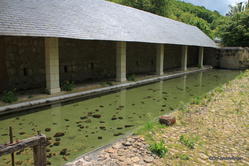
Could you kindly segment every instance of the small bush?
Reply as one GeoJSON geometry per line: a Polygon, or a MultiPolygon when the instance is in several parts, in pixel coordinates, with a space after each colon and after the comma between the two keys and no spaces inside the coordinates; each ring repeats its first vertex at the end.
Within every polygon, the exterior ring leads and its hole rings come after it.
{"type": "Polygon", "coordinates": [[[160,143],[155,143],[150,145],[150,151],[158,156],[162,158],[163,157],[165,156],[168,151],[168,150],[165,146],[164,142],[162,141],[158,142],[160,143]]]}
{"type": "Polygon", "coordinates": [[[189,160],[190,159],[188,155],[184,154],[180,154],[178,157],[182,160],[189,160]]]}
{"type": "Polygon", "coordinates": [[[188,138],[185,136],[181,135],[179,141],[184,145],[191,149],[194,149],[196,140],[193,138],[188,138]]]}
{"type": "Polygon", "coordinates": [[[135,76],[133,73],[132,75],[128,75],[127,78],[128,81],[136,81],[135,76]]]}
{"type": "Polygon", "coordinates": [[[2,101],[6,103],[11,103],[17,101],[18,99],[15,93],[15,90],[11,91],[5,91],[3,94],[2,101]]]}
{"type": "Polygon", "coordinates": [[[109,81],[105,83],[109,86],[112,86],[113,84],[113,83],[109,81]]]}
{"type": "Polygon", "coordinates": [[[202,99],[200,98],[202,97],[196,97],[192,100],[192,104],[200,105],[198,104],[200,104],[202,99]]]}
{"type": "Polygon", "coordinates": [[[61,87],[63,91],[72,91],[73,90],[75,86],[73,81],[65,81],[64,84],[63,82],[61,87]]]}

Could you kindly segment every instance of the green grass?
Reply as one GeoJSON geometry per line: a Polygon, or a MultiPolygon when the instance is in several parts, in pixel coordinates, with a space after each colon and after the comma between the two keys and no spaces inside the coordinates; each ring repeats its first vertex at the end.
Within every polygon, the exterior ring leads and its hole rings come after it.
{"type": "Polygon", "coordinates": [[[151,152],[162,158],[163,157],[167,154],[165,153],[168,153],[168,150],[165,145],[163,141],[159,141],[161,142],[156,142],[150,145],[150,147],[149,147],[151,152]]]}
{"type": "Polygon", "coordinates": [[[197,105],[201,104],[202,100],[202,97],[196,96],[198,97],[196,97],[192,100],[191,104],[196,104],[197,105]]]}
{"type": "Polygon", "coordinates": [[[191,158],[186,154],[181,154],[177,155],[177,159],[178,158],[182,160],[189,160],[191,158]]]}
{"type": "Polygon", "coordinates": [[[181,135],[179,139],[180,142],[184,145],[190,149],[194,149],[196,144],[196,142],[200,139],[197,137],[190,137],[183,135],[181,135]]]}

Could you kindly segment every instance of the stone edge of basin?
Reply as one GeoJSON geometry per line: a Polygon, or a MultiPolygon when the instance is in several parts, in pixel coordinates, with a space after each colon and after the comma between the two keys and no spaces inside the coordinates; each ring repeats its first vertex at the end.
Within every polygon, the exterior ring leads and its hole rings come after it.
{"type": "Polygon", "coordinates": [[[192,70],[192,71],[181,72],[169,75],[165,75],[147,79],[139,81],[126,83],[111,86],[107,87],[90,90],[86,91],[69,94],[42,99],[14,104],[0,107],[0,115],[3,115],[11,113],[30,109],[53,104],[63,101],[68,101],[83,97],[89,97],[115,91],[124,88],[129,88],[131,87],[143,85],[164,80],[180,77],[180,76],[189,74],[193,73],[208,70],[213,68],[210,66],[208,66],[201,69],[192,70]]]}
{"type": "Polygon", "coordinates": [[[98,159],[96,158],[100,152],[111,147],[115,144],[124,140],[127,138],[128,138],[133,135],[133,132],[127,132],[126,134],[122,135],[122,137],[106,145],[101,146],[94,150],[86,153],[78,157],[72,161],[66,163],[62,166],[67,166],[71,164],[72,163],[76,162],[81,159],[86,157],[87,156],[91,158],[93,160],[98,159]]]}

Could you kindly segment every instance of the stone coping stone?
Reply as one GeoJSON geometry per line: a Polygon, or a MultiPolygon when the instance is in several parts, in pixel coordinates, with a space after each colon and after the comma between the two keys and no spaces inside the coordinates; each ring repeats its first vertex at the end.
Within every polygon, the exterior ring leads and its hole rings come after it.
{"type": "Polygon", "coordinates": [[[61,102],[69,101],[85,97],[93,97],[97,95],[99,95],[110,92],[113,92],[121,89],[134,87],[149,84],[151,83],[160,81],[179,77],[183,75],[186,75],[198,72],[208,70],[213,68],[210,66],[205,66],[204,68],[200,69],[196,69],[191,71],[181,72],[173,74],[160,76],[148,79],[133,82],[125,83],[120,84],[107,87],[90,90],[69,94],[52,97],[48,97],[48,98],[31,101],[14,104],[9,105],[0,107],[0,115],[4,115],[16,112],[18,112],[31,109],[45,106],[61,102]]]}

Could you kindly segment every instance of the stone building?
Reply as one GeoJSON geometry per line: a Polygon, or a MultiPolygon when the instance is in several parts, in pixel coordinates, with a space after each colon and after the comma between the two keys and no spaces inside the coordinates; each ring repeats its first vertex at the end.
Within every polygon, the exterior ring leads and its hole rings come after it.
{"type": "Polygon", "coordinates": [[[53,0],[49,1],[35,0],[0,0],[0,91],[8,89],[16,88],[20,90],[33,89],[47,89],[50,94],[56,93],[60,91],[60,83],[69,80],[77,83],[81,83],[89,80],[94,81],[105,79],[115,79],[121,82],[126,81],[126,74],[145,74],[154,73],[161,75],[168,70],[179,68],[187,71],[187,67],[196,66],[203,67],[203,55],[213,51],[208,50],[217,47],[211,39],[196,27],[136,9],[101,0],[53,0]]]}

